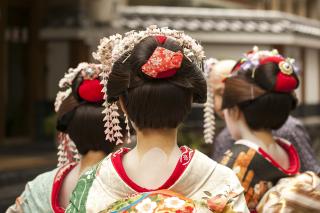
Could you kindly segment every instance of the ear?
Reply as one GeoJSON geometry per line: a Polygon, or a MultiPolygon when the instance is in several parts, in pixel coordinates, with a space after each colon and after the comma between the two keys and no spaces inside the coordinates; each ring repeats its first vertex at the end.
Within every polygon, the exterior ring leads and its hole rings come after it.
{"type": "Polygon", "coordinates": [[[236,120],[240,120],[242,116],[242,113],[238,106],[235,106],[229,109],[229,114],[231,118],[232,116],[232,119],[236,120]]]}

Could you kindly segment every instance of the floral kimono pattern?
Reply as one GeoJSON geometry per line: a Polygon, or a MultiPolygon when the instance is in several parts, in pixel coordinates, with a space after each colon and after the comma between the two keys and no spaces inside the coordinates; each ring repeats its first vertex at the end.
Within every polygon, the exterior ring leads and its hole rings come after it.
{"type": "Polygon", "coordinates": [[[73,193],[68,207],[66,213],[89,212],[157,212],[234,212],[240,213],[248,211],[243,194],[243,190],[238,179],[232,170],[213,161],[203,154],[184,146],[180,148],[181,152],[181,156],[174,171],[169,179],[158,189],[152,190],[141,187],[136,184],[129,178],[125,172],[121,161],[122,157],[129,149],[122,149],[110,155],[95,167],[85,173],[80,179],[73,193]]]}
{"type": "Polygon", "coordinates": [[[293,176],[299,173],[300,165],[298,153],[295,149],[289,142],[282,139],[278,139],[277,142],[288,154],[290,165],[287,169],[282,168],[279,163],[274,160],[268,153],[248,140],[240,140],[235,143],[231,149],[226,152],[221,162],[220,163],[229,167],[235,172],[243,187],[245,196],[249,209],[254,212],[260,200],[267,191],[278,182],[279,179],[286,177],[293,176]]]}

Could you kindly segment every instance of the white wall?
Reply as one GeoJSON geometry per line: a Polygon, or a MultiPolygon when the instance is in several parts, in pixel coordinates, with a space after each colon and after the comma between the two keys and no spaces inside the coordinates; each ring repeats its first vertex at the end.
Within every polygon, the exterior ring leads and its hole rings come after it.
{"type": "Polygon", "coordinates": [[[304,73],[305,79],[305,103],[308,104],[319,104],[320,100],[319,87],[320,80],[319,67],[319,51],[316,49],[307,48],[305,52],[305,75],[304,73]]]}
{"type": "MultiPolygon", "coordinates": [[[[304,66],[303,66],[302,62],[302,58],[301,51],[302,47],[298,47],[288,46],[284,48],[284,55],[288,57],[294,58],[296,60],[295,63],[300,70],[300,72],[299,74],[301,75],[301,72],[304,66]]],[[[302,97],[302,87],[304,87],[304,84],[303,86],[301,81],[300,80],[300,84],[297,90],[296,91],[297,96],[299,101],[299,103],[301,103],[302,97]]],[[[301,76],[300,77],[301,80],[301,76]]]]}
{"type": "MultiPolygon", "coordinates": [[[[253,49],[253,45],[244,45],[224,44],[210,44],[202,43],[202,44],[204,47],[207,58],[213,57],[221,60],[222,59],[232,59],[236,60],[240,59],[243,55],[243,53],[253,49]]],[[[269,49],[272,47],[270,46],[262,45],[260,46],[259,44],[259,49],[269,49]]]]}
{"type": "Polygon", "coordinates": [[[46,65],[48,68],[47,80],[46,84],[47,98],[49,100],[55,100],[56,95],[58,91],[58,84],[59,80],[63,77],[64,73],[67,72],[69,64],[69,45],[67,41],[51,41],[53,42],[48,42],[47,47],[47,58],[46,65]]]}

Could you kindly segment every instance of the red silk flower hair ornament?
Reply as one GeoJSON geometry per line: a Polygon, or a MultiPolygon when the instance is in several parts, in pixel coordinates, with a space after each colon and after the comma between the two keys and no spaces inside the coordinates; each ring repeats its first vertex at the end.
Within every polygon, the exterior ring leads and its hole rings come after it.
{"type": "Polygon", "coordinates": [[[265,58],[261,60],[260,59],[260,64],[265,64],[269,62],[272,62],[278,64],[280,70],[281,71],[277,73],[275,84],[273,89],[277,92],[284,92],[288,93],[293,91],[293,90],[297,88],[298,84],[298,80],[294,77],[293,72],[294,74],[294,68],[292,64],[289,60],[290,59],[285,59],[281,56],[277,55],[279,56],[273,56],[265,58]]]}
{"type": "MultiPolygon", "coordinates": [[[[162,47],[157,47],[146,63],[142,66],[142,72],[150,77],[155,78],[159,78],[159,79],[171,77],[175,75],[181,66],[183,58],[183,54],[181,51],[175,52],[172,51],[162,47]]],[[[157,39],[159,43],[163,44],[166,40],[166,36],[156,36],[155,38],[157,39]]]]}
{"type": "Polygon", "coordinates": [[[94,79],[90,80],[83,80],[81,84],[78,89],[78,93],[81,98],[86,101],[91,102],[99,102],[103,100],[103,97],[104,95],[102,91],[102,86],[99,80],[97,79],[94,79]]]}

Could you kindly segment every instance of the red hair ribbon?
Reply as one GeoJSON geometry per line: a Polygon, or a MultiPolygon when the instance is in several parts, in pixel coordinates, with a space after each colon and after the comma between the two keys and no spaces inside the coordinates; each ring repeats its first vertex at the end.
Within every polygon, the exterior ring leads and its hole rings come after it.
{"type": "Polygon", "coordinates": [[[91,80],[83,80],[83,81],[79,87],[78,89],[78,93],[81,98],[86,101],[91,102],[99,102],[103,100],[103,97],[104,95],[102,91],[103,88],[98,79],[95,79],[91,80]]]}
{"type": "Polygon", "coordinates": [[[176,52],[166,49],[162,47],[157,47],[151,56],[148,60],[142,67],[142,72],[147,75],[153,78],[166,78],[171,77],[176,74],[176,73],[181,66],[182,61],[183,59],[183,55],[181,51],[176,52]]]}
{"type": "Polygon", "coordinates": [[[291,92],[296,88],[298,83],[296,79],[291,75],[284,74],[283,72],[279,72],[277,75],[276,80],[275,87],[274,85],[274,90],[278,92],[291,92]]]}
{"type": "Polygon", "coordinates": [[[155,36],[155,37],[160,44],[164,44],[165,40],[166,42],[167,37],[166,36],[158,35],[160,36],[155,36]]]}
{"type": "Polygon", "coordinates": [[[265,64],[269,62],[275,63],[279,65],[280,72],[277,73],[276,80],[274,87],[274,91],[279,92],[292,92],[298,86],[298,82],[296,78],[292,75],[294,71],[293,70],[293,66],[282,57],[280,56],[271,56],[273,57],[268,57],[260,61],[260,64],[265,64]]]}

